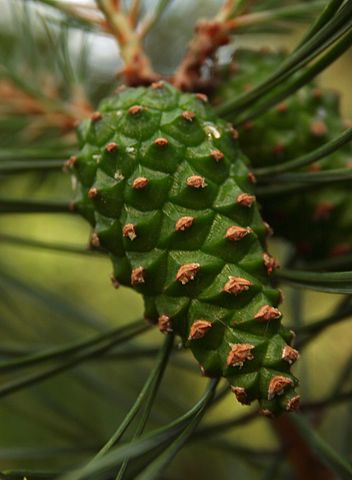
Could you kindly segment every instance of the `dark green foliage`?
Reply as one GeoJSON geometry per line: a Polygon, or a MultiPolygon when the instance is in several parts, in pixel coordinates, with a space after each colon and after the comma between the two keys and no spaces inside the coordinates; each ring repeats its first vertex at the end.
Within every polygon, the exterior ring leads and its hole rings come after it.
{"type": "Polygon", "coordinates": [[[265,414],[296,409],[298,400],[293,390],[298,381],[289,372],[291,363],[297,359],[297,352],[287,345],[292,335],[280,323],[281,314],[277,308],[280,301],[280,292],[272,287],[268,277],[275,267],[275,261],[266,251],[265,240],[269,230],[261,218],[252,189],[250,172],[237,144],[237,133],[230,125],[214,116],[204,95],[185,94],[161,82],[148,87],[123,89],[115,96],[102,102],[97,113],[79,127],[80,152],[68,162],[79,182],[80,196],[75,206],[90,222],[94,228],[92,242],[110,253],[114,268],[114,284],[130,285],[143,295],[145,302],[145,315],[152,322],[159,322],[160,331],[173,331],[182,338],[184,345],[191,348],[205,375],[227,377],[238,399],[244,404],[258,398],[265,414]]]}
{"type": "MultiPolygon", "coordinates": [[[[256,119],[243,125],[240,131],[240,145],[255,167],[274,165],[297,158],[315,149],[339,135],[346,126],[340,112],[340,99],[338,93],[331,90],[319,88],[315,82],[307,85],[297,93],[256,119]]],[[[347,182],[332,186],[327,184],[313,187],[306,193],[283,193],[279,196],[263,198],[262,203],[265,217],[273,227],[276,235],[283,236],[294,244],[299,253],[309,258],[321,258],[328,255],[337,255],[352,251],[351,229],[352,225],[352,206],[349,200],[349,186],[347,182]]],[[[221,75],[222,79],[216,94],[219,100],[228,100],[252,88],[280,66],[286,55],[283,51],[253,51],[244,49],[236,52],[234,63],[224,69],[221,75]]],[[[333,154],[305,168],[306,171],[326,171],[351,167],[352,147],[348,145],[333,154]]]]}

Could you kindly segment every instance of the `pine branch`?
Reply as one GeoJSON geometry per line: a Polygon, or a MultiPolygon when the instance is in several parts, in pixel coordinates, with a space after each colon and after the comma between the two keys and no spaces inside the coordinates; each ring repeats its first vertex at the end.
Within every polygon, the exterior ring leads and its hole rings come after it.
{"type": "Polygon", "coordinates": [[[350,128],[345,130],[342,134],[315,150],[295,159],[280,163],[280,164],[271,166],[253,169],[253,173],[258,177],[270,177],[276,174],[298,169],[302,167],[310,165],[328,156],[352,141],[352,128],[350,128]]]}
{"type": "Polygon", "coordinates": [[[103,354],[122,342],[125,342],[144,332],[148,329],[148,325],[144,322],[137,322],[134,324],[130,324],[124,327],[120,327],[119,331],[110,336],[102,345],[94,345],[87,349],[80,351],[72,358],[38,372],[26,375],[17,379],[1,385],[0,390],[0,398],[14,393],[24,388],[26,388],[39,383],[72,368],[89,359],[95,356],[103,354]]]}
{"type": "Polygon", "coordinates": [[[126,13],[122,10],[122,6],[118,3],[116,4],[114,0],[97,0],[98,5],[105,17],[109,30],[116,39],[120,48],[121,55],[125,63],[123,73],[125,80],[128,85],[137,85],[148,84],[160,78],[153,70],[149,59],[145,53],[139,36],[133,24],[126,13]]]}
{"type": "MultiPolygon", "coordinates": [[[[263,82],[250,92],[244,94],[216,108],[217,113],[224,116],[231,115],[235,115],[241,113],[263,97],[263,95],[271,92],[273,88],[281,84],[285,80],[301,69],[326,49],[342,37],[342,39],[347,41],[346,49],[350,46],[351,42],[349,35],[352,31],[352,3],[348,2],[324,27],[302,46],[291,53],[278,69],[263,82]],[[345,33],[348,40],[344,37],[345,33]]],[[[247,121],[247,117],[240,119],[241,122],[247,121]]],[[[318,73],[313,68],[314,76],[318,73]]],[[[337,52],[334,51],[336,55],[334,59],[337,58],[337,52]]],[[[326,68],[326,64],[321,68],[326,68]]],[[[342,55],[342,51],[338,54],[342,55]]],[[[332,58],[329,63],[332,63],[332,58]]],[[[306,79],[305,83],[309,80],[306,79]]]]}
{"type": "Polygon", "coordinates": [[[22,214],[27,213],[75,213],[74,206],[71,204],[66,202],[38,201],[30,199],[22,200],[14,200],[4,199],[0,198],[0,214],[13,214],[18,213],[22,214]]]}

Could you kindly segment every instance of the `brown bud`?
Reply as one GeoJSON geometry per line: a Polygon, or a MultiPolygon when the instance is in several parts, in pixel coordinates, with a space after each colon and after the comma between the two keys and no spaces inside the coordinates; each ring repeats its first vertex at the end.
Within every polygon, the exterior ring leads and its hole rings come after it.
{"type": "Polygon", "coordinates": [[[193,176],[188,177],[186,181],[187,185],[188,186],[193,188],[200,189],[205,188],[207,185],[204,177],[196,175],[191,175],[193,176]]]}
{"type": "Polygon", "coordinates": [[[243,344],[240,343],[236,344],[231,344],[231,349],[227,357],[227,366],[235,366],[242,367],[245,361],[254,359],[253,355],[251,351],[255,348],[253,345],[246,343],[243,344]]]}
{"type": "Polygon", "coordinates": [[[279,267],[279,265],[275,258],[266,252],[264,253],[263,254],[263,259],[264,265],[266,268],[268,274],[271,275],[275,269],[279,267]]]}
{"type": "Polygon", "coordinates": [[[160,315],[158,319],[158,324],[160,332],[164,333],[165,332],[173,332],[171,320],[169,316],[162,314],[164,315],[160,315]]]}
{"type": "Polygon", "coordinates": [[[114,142],[110,142],[112,143],[108,143],[105,147],[105,150],[109,153],[111,153],[117,150],[118,149],[118,145],[114,142]]]}
{"type": "Polygon", "coordinates": [[[256,197],[247,193],[243,193],[237,196],[236,203],[244,207],[250,208],[255,201],[256,199],[256,197]]]}
{"type": "Polygon", "coordinates": [[[159,81],[154,82],[151,84],[151,88],[154,89],[160,89],[164,87],[165,83],[165,82],[161,80],[159,81]]]}
{"type": "Polygon", "coordinates": [[[321,137],[326,135],[328,130],[326,125],[323,121],[319,120],[311,123],[310,130],[312,134],[313,135],[317,137],[321,137]]]}
{"type": "Polygon", "coordinates": [[[289,400],[286,405],[286,410],[290,412],[293,412],[298,410],[300,406],[300,396],[298,395],[296,395],[289,400]]]}
{"type": "Polygon", "coordinates": [[[196,98],[204,103],[207,103],[208,101],[208,96],[206,94],[200,93],[196,93],[195,96],[196,98]]]}
{"type": "Polygon", "coordinates": [[[132,188],[137,190],[145,188],[149,183],[149,180],[145,177],[138,177],[133,181],[132,186],[132,188]]]}
{"type": "Polygon", "coordinates": [[[99,193],[97,188],[95,187],[91,187],[88,191],[88,196],[91,200],[92,199],[98,196],[99,193]]]}
{"type": "Polygon", "coordinates": [[[90,242],[92,246],[98,248],[100,245],[100,240],[98,234],[96,232],[92,232],[90,239],[90,242]]]}
{"type": "Polygon", "coordinates": [[[190,281],[194,280],[194,279],[200,268],[200,264],[196,263],[188,263],[190,264],[185,264],[180,267],[176,275],[176,280],[180,282],[183,285],[187,284],[190,281]]]}
{"type": "Polygon", "coordinates": [[[244,278],[232,276],[230,276],[223,289],[223,291],[230,294],[237,295],[243,292],[248,291],[252,283],[248,280],[244,278]]]}
{"type": "Polygon", "coordinates": [[[176,228],[176,231],[184,231],[192,226],[194,219],[194,217],[189,216],[185,216],[183,217],[182,217],[177,220],[175,228],[176,228]]]}
{"type": "Polygon", "coordinates": [[[283,348],[282,355],[282,359],[291,365],[295,362],[296,362],[299,357],[299,352],[290,346],[288,345],[287,345],[283,348]]]}
{"type": "Polygon", "coordinates": [[[135,106],[131,106],[128,110],[128,113],[131,115],[136,115],[140,113],[143,109],[143,107],[139,105],[133,105],[135,106]]]}
{"type": "Polygon", "coordinates": [[[135,225],[130,223],[129,224],[125,224],[122,231],[123,232],[123,236],[130,239],[132,241],[137,237],[136,232],[135,225]]]}
{"type": "Polygon", "coordinates": [[[191,325],[190,332],[188,338],[188,340],[194,340],[202,338],[206,333],[212,326],[212,322],[205,320],[197,320],[191,325]]]}
{"type": "Polygon", "coordinates": [[[116,277],[113,275],[111,276],[111,280],[112,286],[116,289],[118,289],[120,286],[120,284],[116,277]]]}
{"type": "Polygon", "coordinates": [[[154,140],[154,144],[158,146],[167,146],[169,142],[166,138],[162,137],[159,137],[154,140]]]}
{"type": "Polygon", "coordinates": [[[183,119],[188,120],[186,121],[192,122],[194,119],[196,115],[194,112],[190,111],[184,111],[181,115],[183,119]]]}
{"type": "Polygon", "coordinates": [[[102,118],[102,114],[100,112],[96,111],[97,112],[93,112],[91,116],[91,120],[94,122],[95,122],[101,119],[102,118]]]}
{"type": "Polygon", "coordinates": [[[274,320],[280,318],[282,314],[281,313],[278,309],[269,305],[264,305],[264,306],[260,308],[260,309],[254,317],[255,320],[268,322],[266,321],[274,320]]]}
{"type": "Polygon", "coordinates": [[[246,390],[242,387],[235,386],[231,386],[231,390],[235,395],[238,402],[244,405],[249,405],[250,403],[247,396],[246,390]]]}
{"type": "Polygon", "coordinates": [[[138,285],[139,284],[145,283],[145,271],[143,267],[141,266],[140,266],[133,269],[131,275],[131,285],[134,286],[138,285]]]}
{"type": "Polygon", "coordinates": [[[289,386],[293,386],[293,380],[290,378],[284,376],[278,375],[273,377],[270,381],[268,391],[268,400],[272,400],[275,396],[283,394],[285,389],[289,386]]]}
{"type": "Polygon", "coordinates": [[[252,233],[252,229],[249,227],[243,228],[245,227],[236,226],[232,226],[227,229],[225,236],[226,239],[233,241],[238,241],[245,237],[247,234],[252,233]]]}
{"type": "Polygon", "coordinates": [[[222,161],[224,159],[224,155],[220,150],[216,149],[215,149],[211,151],[210,156],[217,162],[222,161]]]}

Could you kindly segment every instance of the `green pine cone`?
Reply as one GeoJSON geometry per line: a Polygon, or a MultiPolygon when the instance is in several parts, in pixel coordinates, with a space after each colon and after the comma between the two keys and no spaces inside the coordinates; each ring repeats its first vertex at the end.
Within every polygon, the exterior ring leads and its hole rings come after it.
{"type": "Polygon", "coordinates": [[[251,175],[237,143],[237,133],[230,125],[214,116],[205,95],[183,93],[166,83],[159,82],[149,87],[121,89],[117,95],[102,102],[97,113],[79,127],[80,152],[68,162],[80,184],[81,194],[76,206],[94,227],[93,243],[109,252],[114,266],[114,283],[132,287],[143,295],[145,302],[145,316],[158,323],[161,332],[174,331],[193,352],[205,375],[227,378],[239,401],[246,404],[258,398],[264,413],[270,414],[297,409],[299,398],[294,391],[297,381],[289,371],[298,354],[289,344],[292,334],[281,325],[281,312],[277,309],[281,293],[270,285],[269,276],[276,264],[264,248],[268,228],[261,218],[251,184],[251,175]]]}
{"type": "MultiPolygon", "coordinates": [[[[243,126],[240,132],[240,146],[253,165],[259,167],[273,165],[299,157],[315,149],[339,135],[345,127],[340,111],[338,94],[333,91],[319,88],[312,82],[271,110],[243,126]]],[[[284,237],[294,244],[299,252],[308,258],[318,258],[352,252],[352,208],[349,185],[340,183],[336,186],[320,186],[308,193],[284,194],[280,197],[265,198],[262,202],[264,216],[273,227],[276,235],[284,237]]],[[[228,100],[249,90],[268,77],[281,63],[285,58],[285,53],[281,51],[257,51],[243,49],[236,51],[235,62],[222,70],[220,83],[216,92],[217,101],[228,100]]],[[[313,171],[351,168],[352,154],[352,146],[348,145],[335,153],[302,170],[313,171]]]]}

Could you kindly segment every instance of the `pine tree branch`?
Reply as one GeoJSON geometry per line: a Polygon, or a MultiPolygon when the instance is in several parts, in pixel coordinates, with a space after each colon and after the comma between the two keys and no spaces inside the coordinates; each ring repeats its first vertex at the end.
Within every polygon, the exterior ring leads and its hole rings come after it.
{"type": "Polygon", "coordinates": [[[340,135],[317,149],[302,156],[296,159],[291,160],[279,164],[261,168],[253,169],[253,173],[258,177],[270,177],[276,174],[298,169],[302,167],[310,165],[321,159],[326,157],[352,141],[352,128],[348,128],[340,135]]]}
{"type": "Polygon", "coordinates": [[[122,57],[125,63],[123,73],[125,80],[128,85],[135,85],[148,84],[160,78],[153,70],[149,59],[145,53],[138,33],[120,4],[116,4],[113,0],[97,0],[97,4],[103,13],[106,19],[108,29],[116,39],[119,45],[122,57]]]}

